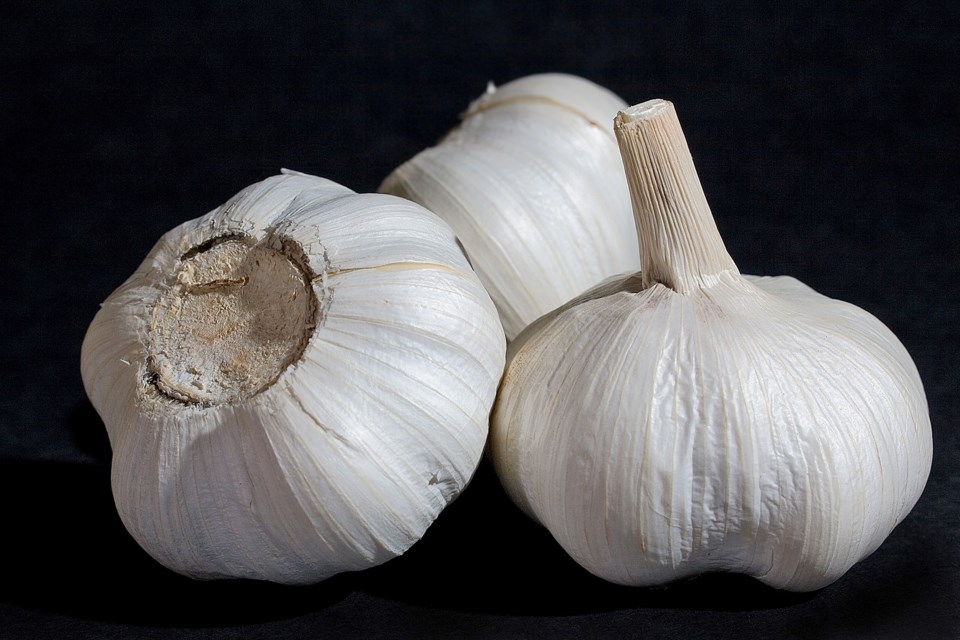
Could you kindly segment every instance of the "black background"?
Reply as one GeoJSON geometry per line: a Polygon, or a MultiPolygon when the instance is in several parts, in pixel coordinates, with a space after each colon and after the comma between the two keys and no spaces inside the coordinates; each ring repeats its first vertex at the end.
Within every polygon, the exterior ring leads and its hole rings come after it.
{"type": "Polygon", "coordinates": [[[960,248],[958,213],[960,5],[951,2],[841,3],[832,9],[815,2],[740,4],[513,3],[341,2],[312,3],[134,2],[6,2],[0,12],[0,139],[3,151],[0,251],[0,381],[0,637],[276,638],[281,637],[606,637],[949,638],[960,636],[960,453],[958,384],[960,345],[960,248]],[[635,102],[659,96],[675,102],[722,235],[743,273],[792,275],[828,295],[858,304],[889,325],[913,356],[926,386],[935,439],[934,467],[920,503],[879,550],[830,587],[811,594],[784,594],[737,576],[710,576],[658,589],[615,588],[585,574],[538,528],[510,506],[488,466],[408,554],[379,568],[302,589],[247,582],[192,582],[155,565],[128,537],[114,511],[109,486],[109,448],[101,421],[86,400],[79,377],[79,344],[100,302],[130,274],[161,233],[216,206],[241,188],[287,167],[332,178],[358,191],[372,191],[393,167],[438,139],[485,86],[543,70],[580,74],[635,102]]]}

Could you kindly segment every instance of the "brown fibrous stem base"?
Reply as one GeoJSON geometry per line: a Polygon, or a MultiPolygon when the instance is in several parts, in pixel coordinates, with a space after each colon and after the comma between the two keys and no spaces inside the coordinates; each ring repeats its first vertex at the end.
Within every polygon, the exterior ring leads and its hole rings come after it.
{"type": "Polygon", "coordinates": [[[171,284],[159,297],[152,310],[149,329],[147,383],[163,396],[183,404],[206,406],[234,403],[256,395],[272,385],[289,366],[300,359],[315,327],[319,304],[311,283],[314,278],[299,244],[290,239],[270,235],[258,242],[246,235],[226,235],[199,244],[181,256],[171,284]]]}

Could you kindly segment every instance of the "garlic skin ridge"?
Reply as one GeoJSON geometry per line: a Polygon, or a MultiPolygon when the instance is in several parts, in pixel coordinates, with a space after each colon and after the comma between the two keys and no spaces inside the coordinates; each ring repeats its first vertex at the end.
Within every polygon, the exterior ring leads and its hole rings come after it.
{"type": "Polygon", "coordinates": [[[468,107],[461,124],[437,144],[404,163],[386,178],[378,190],[414,200],[439,215],[452,226],[476,272],[498,307],[508,341],[529,323],[609,276],[640,268],[628,192],[609,121],[627,104],[608,90],[577,76],[553,73],[528,76],[488,90],[468,107]]]}
{"type": "Polygon", "coordinates": [[[614,277],[529,326],[508,348],[508,363],[491,423],[490,454],[504,487],[517,504],[546,527],[574,560],[596,575],[624,585],[654,585],[709,571],[743,572],[777,588],[808,592],[828,585],[877,548],[917,502],[931,469],[932,437],[926,397],[916,367],[899,341],[879,320],[856,306],[824,297],[791,277],[741,276],[720,241],[671,104],[652,100],[618,115],[616,126],[634,199],[644,265],[643,272],[614,277]]]}
{"type": "Polygon", "coordinates": [[[489,413],[503,366],[505,340],[494,306],[461,253],[448,226],[420,206],[392,196],[355,193],[331,181],[287,171],[246,188],[222,206],[165,234],[133,275],[104,302],[84,340],[81,365],[85,389],[107,428],[113,450],[112,485],[117,509],[128,531],[151,556],[172,570],[196,578],[243,577],[286,583],[309,583],[381,563],[406,551],[469,481],[484,449],[489,413]]]}

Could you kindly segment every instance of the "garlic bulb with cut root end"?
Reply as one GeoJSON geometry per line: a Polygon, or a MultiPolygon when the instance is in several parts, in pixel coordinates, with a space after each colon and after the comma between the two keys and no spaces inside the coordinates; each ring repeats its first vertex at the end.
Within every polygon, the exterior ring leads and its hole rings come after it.
{"type": "Polygon", "coordinates": [[[438,146],[427,149],[397,168],[383,183],[379,190],[412,199],[438,214],[452,226],[475,270],[496,304],[508,339],[512,339],[527,324],[611,275],[640,268],[628,193],[610,121],[626,104],[612,93],[585,79],[563,74],[542,74],[524,77],[489,91],[471,104],[460,126],[448,134],[438,146]]]}
{"type": "Polygon", "coordinates": [[[509,347],[507,368],[494,410],[489,448],[496,469],[508,493],[525,511],[544,525],[575,560],[596,575],[621,584],[652,585],[709,571],[745,572],[774,587],[802,591],[824,587],[876,549],[919,499],[929,473],[932,454],[931,428],[924,391],[914,364],[901,343],[880,321],[858,307],[823,296],[792,278],[742,276],[726,252],[705,199],[672,105],[657,99],[619,113],[615,125],[630,186],[643,258],[642,272],[611,279],[529,326],[509,347]]]}
{"type": "Polygon", "coordinates": [[[159,563],[195,578],[241,577],[304,584],[381,563],[410,547],[473,476],[484,447],[489,414],[503,367],[505,340],[495,308],[463,256],[448,225],[415,203],[383,194],[359,194],[322,178],[287,172],[248,187],[218,209],[169,231],[156,245],[136,272],[104,302],[88,331],[82,348],[82,374],[87,393],[105,423],[113,450],[112,485],[118,512],[130,533],[159,563]]]}

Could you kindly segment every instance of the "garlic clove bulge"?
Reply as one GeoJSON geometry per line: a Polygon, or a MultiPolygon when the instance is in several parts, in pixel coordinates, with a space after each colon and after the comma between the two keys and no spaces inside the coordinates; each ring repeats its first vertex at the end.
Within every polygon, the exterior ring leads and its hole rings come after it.
{"type": "Polygon", "coordinates": [[[793,278],[742,276],[723,246],[701,188],[672,105],[658,99],[619,113],[615,126],[632,195],[643,260],[642,272],[613,278],[533,323],[512,343],[491,426],[490,454],[502,483],[516,503],[545,526],[575,560],[596,575],[624,585],[654,585],[709,571],[743,572],[777,588],[806,592],[829,584],[878,547],[918,500],[930,471],[933,441],[925,395],[915,366],[901,343],[879,320],[855,306],[822,296],[793,278]]]}
{"type": "Polygon", "coordinates": [[[173,570],[197,578],[244,577],[287,583],[307,583],[378,564],[404,552],[460,492],[474,473],[485,443],[489,413],[503,365],[505,341],[496,310],[459,249],[450,227],[417,204],[384,194],[359,194],[322,178],[287,172],[246,188],[221,207],[164,235],[131,277],[104,302],[89,329],[82,349],[82,373],[86,391],[108,430],[113,451],[112,482],[117,510],[130,533],[154,558],[173,570]]]}
{"type": "Polygon", "coordinates": [[[381,185],[380,191],[408,198],[435,212],[452,226],[473,266],[497,306],[509,341],[526,325],[609,276],[640,268],[629,198],[610,121],[626,104],[611,92],[584,79],[564,74],[542,74],[525,77],[489,90],[470,105],[459,127],[450,132],[439,145],[425,150],[396,169],[381,185]]]}

